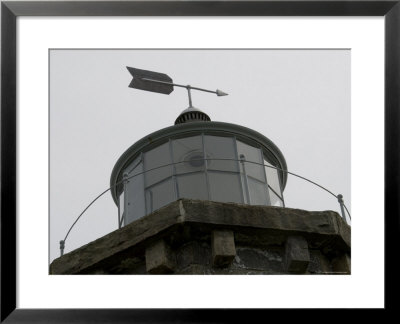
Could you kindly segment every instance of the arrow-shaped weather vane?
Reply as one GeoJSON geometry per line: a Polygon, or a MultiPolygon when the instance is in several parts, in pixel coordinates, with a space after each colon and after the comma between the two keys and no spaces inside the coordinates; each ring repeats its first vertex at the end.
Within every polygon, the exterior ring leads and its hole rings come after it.
{"type": "Polygon", "coordinates": [[[197,90],[205,92],[214,93],[218,96],[224,96],[228,95],[228,94],[220,90],[213,91],[191,86],[192,85],[184,85],[173,83],[173,80],[167,74],[145,70],[129,67],[127,67],[133,78],[129,86],[129,87],[142,90],[165,94],[170,94],[174,90],[174,86],[179,87],[186,88],[188,92],[189,104],[189,108],[193,107],[192,105],[191,90],[197,90]]]}

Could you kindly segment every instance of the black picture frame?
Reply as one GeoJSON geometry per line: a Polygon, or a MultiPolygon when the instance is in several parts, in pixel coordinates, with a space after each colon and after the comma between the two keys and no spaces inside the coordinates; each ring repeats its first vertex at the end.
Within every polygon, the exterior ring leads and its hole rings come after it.
{"type": "Polygon", "coordinates": [[[236,1],[167,1],[44,1],[1,1],[1,241],[1,290],[0,321],[7,323],[80,323],[99,322],[103,323],[158,322],[232,322],[238,319],[239,313],[259,317],[267,310],[230,310],[216,309],[212,310],[162,309],[16,309],[16,302],[16,165],[17,161],[16,156],[17,131],[16,126],[16,44],[17,37],[16,20],[18,16],[385,16],[385,170],[384,174],[385,192],[385,310],[395,310],[396,304],[396,290],[399,282],[396,267],[388,265],[398,256],[398,241],[400,225],[399,216],[399,164],[400,148],[399,144],[400,100],[400,0],[342,1],[328,0],[298,1],[294,0],[236,1]]]}

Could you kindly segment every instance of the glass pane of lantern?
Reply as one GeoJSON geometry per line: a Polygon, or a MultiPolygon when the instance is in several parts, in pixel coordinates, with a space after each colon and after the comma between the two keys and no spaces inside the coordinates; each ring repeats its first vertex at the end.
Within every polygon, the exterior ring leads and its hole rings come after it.
{"type": "Polygon", "coordinates": [[[172,165],[165,166],[163,165],[171,164],[171,157],[169,147],[169,142],[168,142],[149,151],[144,154],[144,159],[145,171],[146,171],[145,175],[146,187],[172,176],[172,165]],[[147,171],[161,166],[164,166],[155,170],[149,171],[147,171]]]}
{"type": "Polygon", "coordinates": [[[179,174],[196,171],[203,170],[205,165],[203,153],[202,136],[196,136],[179,139],[172,140],[173,160],[174,163],[185,161],[188,161],[181,163],[175,164],[175,169],[177,174],[179,174]]]}
{"type": "MultiPolygon", "coordinates": [[[[266,165],[265,170],[267,177],[267,182],[270,187],[272,187],[273,190],[280,195],[282,195],[280,187],[278,173],[276,169],[269,167],[268,168],[266,165]]],[[[268,161],[264,160],[264,164],[267,165],[272,166],[268,161]]]]}
{"type": "Polygon", "coordinates": [[[142,164],[141,159],[141,155],[139,155],[126,169],[125,167],[124,173],[127,173],[129,177],[130,176],[131,176],[138,173],[143,171],[141,166],[140,165],[142,164]]]}
{"type": "Polygon", "coordinates": [[[225,202],[237,202],[241,203],[243,202],[241,186],[239,179],[239,174],[230,173],[208,172],[209,185],[210,191],[210,199],[214,201],[225,202]]]}
{"type": "Polygon", "coordinates": [[[269,193],[271,202],[271,206],[283,207],[283,203],[281,199],[277,196],[275,194],[272,190],[269,189],[269,193]]]}
{"type": "Polygon", "coordinates": [[[251,178],[252,177],[248,177],[248,182],[250,198],[250,204],[253,205],[268,205],[266,184],[264,183],[251,178]]]}
{"type": "Polygon", "coordinates": [[[146,200],[147,214],[148,214],[166,205],[175,200],[175,193],[174,184],[171,178],[167,180],[157,184],[146,190],[146,200]]]}
{"type": "Polygon", "coordinates": [[[178,187],[179,198],[186,198],[193,199],[208,200],[206,177],[204,173],[193,173],[195,174],[190,174],[179,176],[177,177],[178,187]]]}
{"type": "MultiPolygon", "coordinates": [[[[126,210],[126,216],[125,225],[145,215],[144,187],[144,178],[143,174],[141,174],[129,179],[126,185],[126,199],[127,203],[126,210]]],[[[137,173],[142,171],[142,165],[140,164],[135,170],[136,174],[137,173]]]]}
{"type": "MultiPolygon", "coordinates": [[[[232,159],[237,160],[235,152],[234,139],[229,137],[205,136],[204,137],[206,154],[208,159],[232,159]]],[[[211,160],[207,160],[207,168],[210,170],[238,171],[238,161],[211,160]]]]}
{"type": "MultiPolygon", "coordinates": [[[[244,163],[246,174],[252,177],[261,181],[265,182],[265,175],[263,169],[262,163],[263,163],[260,149],[251,146],[243,143],[237,140],[238,158],[239,160],[241,155],[244,155],[246,161],[255,162],[259,164],[249,163],[244,163]]],[[[245,172],[242,169],[241,172],[245,172]]],[[[242,168],[242,163],[241,166],[242,168]]]]}

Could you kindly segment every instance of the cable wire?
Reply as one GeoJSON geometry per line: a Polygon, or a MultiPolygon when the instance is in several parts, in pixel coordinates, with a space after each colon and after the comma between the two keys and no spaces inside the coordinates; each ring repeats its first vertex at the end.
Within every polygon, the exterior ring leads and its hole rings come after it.
{"type": "MultiPolygon", "coordinates": [[[[60,248],[62,251],[62,255],[65,244],[65,242],[70,233],[72,229],[85,212],[90,208],[90,206],[106,193],[115,187],[135,177],[151,171],[181,163],[191,162],[196,161],[214,160],[223,161],[235,161],[240,162],[243,160],[233,159],[204,158],[200,159],[187,160],[166,164],[162,166],[152,168],[148,170],[135,174],[120,181],[116,183],[101,193],[93,200],[90,203],[79,215],[73,223],[69,229],[64,239],[65,240],[60,241],[60,248]]],[[[250,163],[279,170],[288,174],[295,176],[311,183],[315,185],[324,190],[336,198],[339,197],[333,193],[329,190],[322,186],[304,177],[289,171],[276,167],[268,165],[261,163],[250,161],[245,160],[246,163],[250,163]]],[[[351,221],[351,216],[345,204],[343,203],[344,209],[345,207],[351,221]]]]}

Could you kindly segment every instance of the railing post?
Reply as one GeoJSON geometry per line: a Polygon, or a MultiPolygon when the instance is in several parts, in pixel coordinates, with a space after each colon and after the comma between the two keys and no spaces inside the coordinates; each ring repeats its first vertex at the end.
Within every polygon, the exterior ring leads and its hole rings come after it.
{"type": "Polygon", "coordinates": [[[64,240],[60,240],[60,256],[63,256],[65,246],[65,242],[64,240]]]}
{"type": "Polygon", "coordinates": [[[344,208],[344,204],[343,195],[339,194],[337,196],[338,201],[340,205],[342,217],[345,221],[347,225],[348,224],[344,208]]]}

